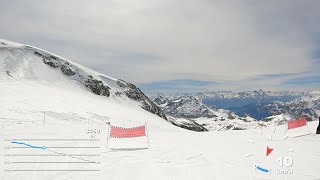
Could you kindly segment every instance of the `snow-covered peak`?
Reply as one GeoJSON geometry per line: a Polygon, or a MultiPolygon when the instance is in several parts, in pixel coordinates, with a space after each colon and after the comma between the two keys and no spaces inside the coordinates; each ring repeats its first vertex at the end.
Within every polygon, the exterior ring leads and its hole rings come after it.
{"type": "Polygon", "coordinates": [[[21,47],[25,46],[19,43],[14,42],[3,39],[0,38],[0,47],[21,47]]]}
{"type": "Polygon", "coordinates": [[[138,102],[141,107],[146,110],[166,119],[165,114],[138,88],[134,85],[126,81],[110,77],[83,66],[67,59],[44,50],[28,45],[24,45],[0,39],[0,80],[19,81],[37,81],[39,82],[44,81],[52,83],[60,83],[80,85],[79,87],[90,91],[95,94],[107,97],[122,98],[122,97],[138,102]]]}
{"type": "Polygon", "coordinates": [[[177,98],[173,99],[169,99],[161,95],[156,98],[152,100],[158,105],[169,115],[175,117],[191,118],[206,117],[210,118],[212,117],[216,117],[212,109],[203,104],[200,98],[193,96],[184,96],[177,98]]]}
{"type": "Polygon", "coordinates": [[[251,91],[239,91],[241,90],[233,91],[218,91],[202,93],[201,96],[205,97],[206,98],[227,99],[234,99],[238,98],[241,99],[245,99],[256,98],[254,99],[263,98],[276,97],[289,96],[293,96],[298,97],[307,94],[307,92],[286,91],[264,91],[261,89],[257,90],[251,91]]]}
{"type": "Polygon", "coordinates": [[[169,102],[169,101],[164,95],[160,94],[156,97],[152,99],[154,100],[151,100],[161,107],[162,106],[166,106],[169,102]]]}

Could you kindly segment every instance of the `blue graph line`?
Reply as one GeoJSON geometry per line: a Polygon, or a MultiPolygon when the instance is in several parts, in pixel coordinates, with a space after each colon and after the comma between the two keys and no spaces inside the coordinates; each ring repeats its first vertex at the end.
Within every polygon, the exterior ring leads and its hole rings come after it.
{"type": "Polygon", "coordinates": [[[44,146],[34,146],[23,142],[19,142],[13,141],[10,143],[15,144],[24,145],[29,147],[37,149],[41,149],[45,150],[47,148],[44,146]]]}
{"type": "Polygon", "coordinates": [[[269,170],[262,168],[258,166],[256,166],[257,169],[263,172],[268,173],[269,173],[269,170]]]}

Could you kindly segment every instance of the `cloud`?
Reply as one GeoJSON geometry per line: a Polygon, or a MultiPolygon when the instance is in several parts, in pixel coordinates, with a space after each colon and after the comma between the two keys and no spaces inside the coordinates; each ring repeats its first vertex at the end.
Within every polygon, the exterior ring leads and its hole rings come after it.
{"type": "Polygon", "coordinates": [[[64,1],[60,0],[54,1],[22,1],[13,0],[2,2],[0,7],[1,37],[6,39],[34,45],[48,50],[109,75],[124,79],[140,84],[144,84],[182,79],[191,79],[196,81],[220,82],[219,89],[240,87],[253,88],[281,86],[287,78],[295,77],[302,73],[308,72],[313,73],[318,71],[320,65],[317,60],[319,56],[319,49],[320,13],[318,9],[320,2],[309,0],[304,1],[296,0],[272,1],[246,1],[168,0],[106,1],[98,0],[86,1],[76,0],[64,1]]]}
{"type": "Polygon", "coordinates": [[[308,86],[320,85],[320,75],[312,75],[314,76],[309,76],[296,78],[290,79],[283,82],[283,85],[292,86],[301,86],[303,87],[307,85],[308,86]]]}
{"type": "Polygon", "coordinates": [[[163,81],[157,82],[153,82],[139,85],[139,89],[140,87],[143,92],[149,93],[147,94],[167,93],[175,93],[179,92],[183,93],[200,92],[205,91],[210,86],[218,85],[220,83],[216,82],[209,81],[189,80],[184,80],[182,79],[180,80],[163,81]]]}
{"type": "Polygon", "coordinates": [[[301,73],[286,73],[270,74],[264,74],[256,76],[249,80],[257,81],[266,80],[278,79],[281,79],[286,78],[284,79],[292,78],[302,75],[308,74],[308,72],[303,72],[301,73]]]}

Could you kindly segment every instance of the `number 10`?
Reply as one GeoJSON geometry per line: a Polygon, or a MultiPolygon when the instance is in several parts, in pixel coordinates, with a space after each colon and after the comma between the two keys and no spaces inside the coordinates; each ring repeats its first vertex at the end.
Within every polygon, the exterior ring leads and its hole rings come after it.
{"type": "Polygon", "coordinates": [[[293,164],[293,159],[291,157],[287,157],[283,158],[282,156],[278,159],[280,167],[283,167],[284,164],[286,167],[291,167],[293,164]]]}

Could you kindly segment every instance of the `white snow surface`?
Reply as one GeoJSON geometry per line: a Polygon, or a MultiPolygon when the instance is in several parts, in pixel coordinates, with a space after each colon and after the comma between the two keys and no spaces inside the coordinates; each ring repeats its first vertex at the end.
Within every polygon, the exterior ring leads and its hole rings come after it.
{"type": "Polygon", "coordinates": [[[86,77],[90,75],[99,80],[103,80],[103,82],[111,88],[111,93],[115,93],[117,90],[121,91],[121,89],[116,83],[118,79],[111,77],[101,73],[95,71],[70,60],[55,54],[39,48],[33,46],[16,43],[1,39],[0,40],[1,44],[0,45],[0,60],[0,79],[38,79],[48,81],[62,81],[75,80],[79,82],[83,81],[76,76],[67,77],[61,72],[55,69],[50,67],[42,62],[42,58],[34,55],[36,51],[50,55],[52,55],[70,64],[70,68],[81,76],[86,77]]]}
{"type": "MultiPolygon", "coordinates": [[[[25,64],[19,69],[15,69],[15,73],[25,77],[33,77],[37,74],[47,78],[11,78],[5,73],[0,74],[0,123],[1,127],[0,136],[2,146],[7,143],[4,139],[13,138],[21,138],[82,137],[86,128],[97,127],[103,132],[100,139],[101,147],[98,151],[100,156],[93,160],[101,162],[97,166],[100,171],[96,172],[78,172],[74,171],[58,172],[12,172],[11,170],[24,168],[35,169],[54,169],[69,168],[88,169],[97,167],[93,165],[80,164],[56,165],[37,164],[28,166],[17,164],[3,165],[5,150],[11,153],[22,152],[17,149],[1,149],[1,179],[97,179],[126,180],[130,179],[149,180],[214,180],[293,179],[303,180],[320,179],[319,165],[320,161],[320,136],[314,135],[318,122],[311,122],[307,125],[313,134],[294,138],[288,137],[284,139],[286,135],[284,130],[285,126],[277,126],[275,131],[273,126],[257,129],[238,131],[226,131],[194,132],[177,127],[153,114],[145,111],[137,106],[135,102],[117,98],[107,98],[95,95],[79,84],[72,83],[68,79],[49,70],[41,71],[42,67],[31,68],[38,71],[27,72],[32,64],[25,64]],[[150,149],[124,151],[113,151],[106,148],[107,140],[106,136],[108,128],[106,121],[116,126],[131,127],[147,124],[150,149]],[[290,167],[279,167],[278,157],[291,157],[294,164],[290,167]],[[271,174],[262,173],[254,169],[255,163],[261,167],[271,169],[271,174]],[[289,168],[293,174],[277,174],[277,170],[284,170],[289,168]],[[265,154],[267,146],[275,149],[267,158],[265,154]],[[272,140],[267,140],[267,136],[272,136],[272,140]],[[8,173],[5,168],[10,168],[8,173]]],[[[12,161],[25,161],[32,158],[10,157],[12,161]]],[[[23,153],[38,153],[43,150],[27,149],[23,153]]],[[[32,157],[33,160],[42,161],[41,157],[32,157]]],[[[60,157],[46,159],[58,161],[60,157]]],[[[47,147],[50,142],[40,142],[47,147]]],[[[67,145],[64,141],[56,145],[67,145]]],[[[72,145],[84,145],[76,142],[72,145]]],[[[80,152],[83,152],[75,149],[73,153],[80,152]]],[[[2,62],[3,54],[0,54],[2,62]]],[[[133,142],[128,139],[128,143],[133,142]]],[[[76,161],[71,159],[67,161],[76,161]]]]}

